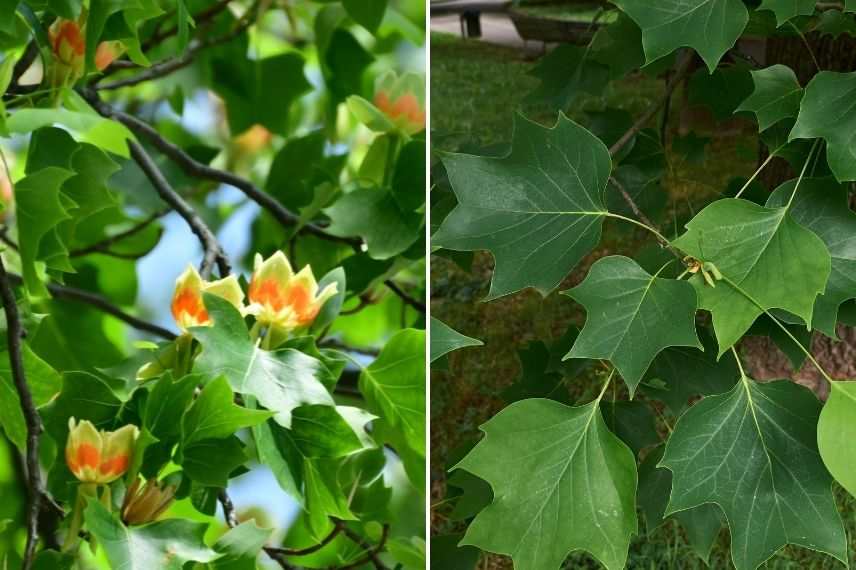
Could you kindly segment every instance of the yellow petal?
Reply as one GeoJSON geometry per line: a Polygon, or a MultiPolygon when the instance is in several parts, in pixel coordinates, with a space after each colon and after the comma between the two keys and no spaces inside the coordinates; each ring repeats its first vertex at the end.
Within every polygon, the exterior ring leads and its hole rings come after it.
{"type": "Polygon", "coordinates": [[[243,306],[244,294],[237,279],[233,274],[227,277],[213,282],[203,284],[202,291],[214,294],[228,301],[234,306],[240,310],[243,306]]]}

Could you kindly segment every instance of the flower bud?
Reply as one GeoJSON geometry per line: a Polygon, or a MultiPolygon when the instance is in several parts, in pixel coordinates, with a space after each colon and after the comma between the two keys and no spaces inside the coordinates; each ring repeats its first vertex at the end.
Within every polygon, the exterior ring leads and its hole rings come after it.
{"type": "Polygon", "coordinates": [[[312,323],[325,302],[337,293],[337,285],[333,283],[329,284],[319,293],[318,284],[309,265],[295,275],[285,255],[279,250],[265,261],[258,253],[255,259],[255,266],[248,292],[249,304],[245,313],[254,315],[258,323],[271,327],[275,327],[289,331],[307,326],[312,323]]]}
{"type": "Polygon", "coordinates": [[[152,479],[145,482],[141,487],[139,478],[130,485],[126,492],[121,511],[121,516],[124,523],[128,525],[142,525],[154,521],[168,509],[174,501],[176,486],[152,479]]]}
{"type": "Polygon", "coordinates": [[[98,431],[91,422],[84,420],[79,423],[72,417],[69,421],[69,433],[65,453],[67,464],[70,470],[81,482],[88,483],[104,484],[112,482],[125,473],[129,465],[139,431],[137,427],[129,424],[114,432],[98,431]]]}
{"type": "Polygon", "coordinates": [[[77,22],[59,18],[49,27],[49,37],[53,53],[58,62],[75,71],[75,75],[79,77],[83,70],[86,46],[83,32],[77,22]]]}
{"type": "Polygon", "coordinates": [[[424,80],[418,75],[409,73],[399,77],[392,73],[388,73],[381,77],[377,84],[374,100],[374,105],[382,112],[402,131],[411,135],[422,131],[425,127],[426,118],[424,98],[424,80]]]}
{"type": "Polygon", "coordinates": [[[214,282],[207,282],[203,280],[195,268],[191,265],[177,279],[171,306],[171,311],[176,322],[183,331],[196,326],[207,326],[212,323],[204,304],[202,293],[211,293],[225,299],[241,311],[243,307],[243,299],[244,295],[236,278],[232,275],[214,282]]]}
{"type": "Polygon", "coordinates": [[[95,65],[98,70],[102,71],[123,54],[125,50],[124,45],[119,41],[103,41],[97,46],[95,56],[95,65]]]}

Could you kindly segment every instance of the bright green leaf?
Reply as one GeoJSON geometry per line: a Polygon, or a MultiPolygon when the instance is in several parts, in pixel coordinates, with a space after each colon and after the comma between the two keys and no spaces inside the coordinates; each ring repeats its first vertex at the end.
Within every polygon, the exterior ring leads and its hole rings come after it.
{"type": "Polygon", "coordinates": [[[708,206],[686,224],[688,231],[673,242],[673,246],[702,261],[714,263],[724,278],[712,287],[698,274],[691,278],[699,297],[699,306],[711,312],[721,355],[739,340],[759,315],[772,308],[784,309],[810,323],[816,297],[824,292],[831,267],[830,256],[822,239],[797,223],[784,207],[771,209],[740,199],[720,199],[708,206]]]}
{"type": "Polygon", "coordinates": [[[111,566],[128,570],[150,570],[156,568],[163,570],[181,570],[186,562],[210,562],[221,556],[206,546],[203,539],[208,525],[183,519],[167,519],[143,526],[135,527],[127,527],[97,501],[90,500],[85,511],[86,527],[97,540],[100,547],[104,549],[111,566]]]}
{"type": "Polygon", "coordinates": [[[226,438],[240,429],[253,426],[263,422],[272,416],[273,412],[248,409],[233,403],[234,395],[227,379],[222,376],[208,383],[184,415],[182,423],[182,442],[185,447],[201,440],[226,438]]]}
{"type": "Polygon", "coordinates": [[[817,440],[819,449],[823,462],[836,481],[852,495],[856,496],[856,451],[853,446],[856,436],[856,381],[835,381],[831,383],[830,395],[821,412],[817,429],[818,433],[817,440]]]}
{"type": "Polygon", "coordinates": [[[319,361],[293,349],[288,349],[271,352],[261,350],[251,341],[244,321],[240,314],[228,301],[211,294],[205,294],[205,303],[214,326],[193,328],[193,333],[203,346],[203,351],[195,362],[194,371],[203,373],[212,378],[224,375],[235,392],[256,397],[261,405],[274,412],[276,421],[288,427],[291,422],[291,410],[302,404],[318,404],[333,405],[333,399],[319,380],[322,365],[319,361]]]}
{"type": "Polygon", "coordinates": [[[370,32],[375,33],[382,21],[387,8],[388,0],[342,0],[342,4],[350,17],[370,32]]]}

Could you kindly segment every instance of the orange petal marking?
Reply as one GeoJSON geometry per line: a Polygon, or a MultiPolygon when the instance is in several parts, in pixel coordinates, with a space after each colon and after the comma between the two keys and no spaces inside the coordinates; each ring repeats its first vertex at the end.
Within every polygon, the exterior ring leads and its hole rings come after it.
{"type": "Polygon", "coordinates": [[[69,21],[65,21],[60,24],[59,29],[53,40],[53,49],[55,53],[59,54],[59,47],[63,40],[68,43],[77,56],[85,54],[85,41],[80,31],[79,27],[75,22],[69,21]]]}
{"type": "Polygon", "coordinates": [[[88,443],[81,443],[76,450],[76,459],[74,462],[78,469],[88,467],[94,469],[98,469],[100,462],[100,450],[88,443]]]}
{"type": "Polygon", "coordinates": [[[288,304],[287,299],[279,282],[274,279],[267,279],[260,282],[254,280],[249,289],[249,297],[252,302],[257,302],[278,312],[288,304]]]}
{"type": "Polygon", "coordinates": [[[197,323],[207,323],[209,320],[209,316],[203,304],[199,295],[193,290],[185,289],[176,294],[171,307],[173,316],[178,322],[182,314],[186,314],[194,318],[197,323]]]}
{"type": "Polygon", "coordinates": [[[123,473],[127,469],[129,461],[128,455],[120,454],[103,462],[99,468],[100,473],[104,475],[115,475],[123,473]]]}

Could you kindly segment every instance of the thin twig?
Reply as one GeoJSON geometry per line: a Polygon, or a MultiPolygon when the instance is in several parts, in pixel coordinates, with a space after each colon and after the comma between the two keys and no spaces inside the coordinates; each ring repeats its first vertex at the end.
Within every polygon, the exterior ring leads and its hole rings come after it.
{"type": "MultiPolygon", "coordinates": [[[[221,489],[218,495],[218,500],[223,508],[225,521],[230,528],[234,528],[239,525],[239,521],[237,517],[235,506],[225,489],[221,489]]],[[[285,570],[294,570],[296,567],[292,565],[285,559],[286,555],[280,553],[278,549],[267,547],[263,547],[264,551],[285,570]]]]}
{"type": "Polygon", "coordinates": [[[369,562],[373,563],[377,570],[386,570],[387,568],[379,558],[379,553],[383,551],[389,534],[389,524],[384,524],[381,537],[377,545],[373,547],[369,544],[358,534],[347,527],[343,527],[343,532],[347,537],[367,551],[364,556],[352,563],[341,567],[339,570],[350,570],[361,566],[369,562]]]}
{"type": "Polygon", "coordinates": [[[411,296],[401,289],[395,282],[390,279],[384,281],[384,284],[394,293],[401,298],[404,303],[424,314],[426,311],[426,307],[425,303],[411,296]]]}
{"type": "Polygon", "coordinates": [[[196,41],[182,54],[176,57],[172,57],[155,63],[144,71],[131,77],[104,84],[93,84],[94,88],[100,90],[111,90],[138,85],[138,84],[163,77],[185,67],[194,61],[198,53],[206,49],[227,43],[236,38],[254,23],[255,19],[256,4],[247,11],[247,12],[233,29],[227,33],[213,38],[208,38],[196,41]]]}
{"type": "Polygon", "coordinates": [[[26,448],[26,456],[28,491],[28,505],[26,517],[27,538],[22,563],[22,570],[29,570],[32,565],[38,540],[38,521],[42,502],[46,497],[46,492],[41,475],[39,459],[39,438],[44,428],[27,383],[21,350],[21,342],[25,335],[20,319],[12,286],[1,256],[0,258],[0,289],[6,320],[8,351],[13,381],[19,397],[21,409],[25,419],[27,433],[26,448]]]}
{"type": "Polygon", "coordinates": [[[130,228],[85,247],[68,252],[70,257],[79,257],[94,253],[100,253],[117,256],[120,255],[110,250],[110,246],[126,238],[134,235],[146,229],[150,224],[172,211],[171,208],[161,210],[153,213],[130,228]]]}
{"type": "Polygon", "coordinates": [[[286,556],[305,556],[317,552],[333,541],[342,531],[344,527],[343,521],[333,520],[333,529],[319,542],[311,546],[299,549],[280,548],[272,547],[266,547],[265,551],[269,554],[273,552],[286,556]]]}
{"type": "Polygon", "coordinates": [[[665,103],[677,86],[684,78],[688,72],[693,58],[693,54],[692,50],[687,49],[681,58],[671,78],[667,84],[663,96],[652,104],[624,135],[609,148],[609,152],[611,156],[615,156],[656,114],[665,103]]]}
{"type": "MultiPolygon", "coordinates": [[[[286,208],[271,195],[257,187],[250,181],[227,171],[214,168],[196,160],[178,146],[165,139],[149,124],[133,116],[118,110],[103,101],[91,90],[82,90],[81,93],[94,108],[103,116],[115,119],[137,134],[147,139],[151,144],[174,162],[188,175],[218,182],[235,187],[266,210],[283,226],[295,226],[301,223],[300,217],[286,208]]],[[[299,231],[311,234],[328,241],[343,243],[358,249],[362,243],[359,239],[335,236],[315,224],[304,224],[299,231]]]]}
{"type": "MultiPolygon", "coordinates": [[[[52,283],[47,283],[47,288],[53,298],[80,302],[90,305],[122,321],[136,329],[149,333],[168,340],[173,340],[177,337],[173,332],[129,314],[125,312],[106,298],[98,294],[85,290],[69,286],[52,283]]],[[[7,278],[15,285],[23,283],[21,276],[10,273],[7,278]]]]}
{"type": "Polygon", "coordinates": [[[204,279],[211,275],[215,262],[219,270],[221,278],[229,275],[231,271],[229,263],[220,244],[214,234],[192,207],[173,189],[160,170],[142,146],[135,141],[127,141],[132,157],[146,175],[161,198],[175,210],[185,221],[201,243],[204,251],[203,260],[200,267],[200,273],[204,279]]]}

